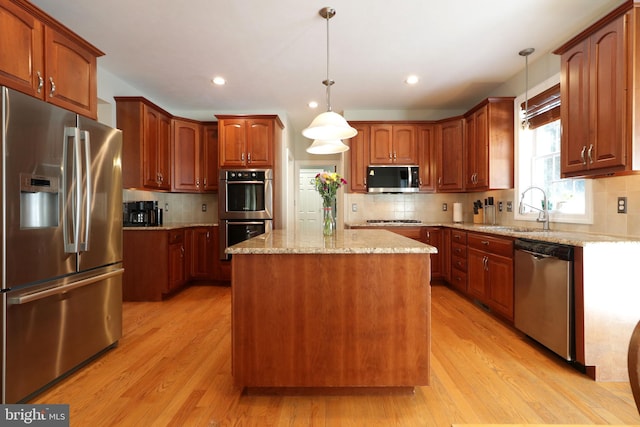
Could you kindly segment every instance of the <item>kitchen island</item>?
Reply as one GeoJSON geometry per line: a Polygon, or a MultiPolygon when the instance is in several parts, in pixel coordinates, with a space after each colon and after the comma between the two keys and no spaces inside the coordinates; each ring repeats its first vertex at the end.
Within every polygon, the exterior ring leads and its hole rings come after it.
{"type": "Polygon", "coordinates": [[[227,252],[232,255],[232,367],[235,384],[239,386],[261,388],[283,387],[294,388],[321,387],[411,387],[429,384],[430,340],[430,254],[437,251],[433,247],[385,230],[340,230],[334,237],[325,237],[320,233],[296,233],[284,230],[275,230],[227,248],[227,252]]]}

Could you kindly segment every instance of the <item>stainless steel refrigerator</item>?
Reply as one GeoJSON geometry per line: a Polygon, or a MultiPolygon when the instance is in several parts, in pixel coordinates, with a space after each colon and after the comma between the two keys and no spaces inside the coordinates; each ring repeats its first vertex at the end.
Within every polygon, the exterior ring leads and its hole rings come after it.
{"type": "Polygon", "coordinates": [[[54,381],[117,343],[122,334],[122,233],[121,132],[47,103],[0,86],[2,129],[1,195],[2,325],[2,403],[23,402],[54,381]]]}

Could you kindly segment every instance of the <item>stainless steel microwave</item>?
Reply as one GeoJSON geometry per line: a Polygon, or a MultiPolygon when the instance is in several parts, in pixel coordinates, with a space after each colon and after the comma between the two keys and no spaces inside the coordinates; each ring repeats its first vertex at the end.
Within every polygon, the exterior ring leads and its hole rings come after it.
{"type": "Polygon", "coordinates": [[[367,188],[369,193],[410,193],[419,191],[419,167],[410,165],[389,165],[387,166],[368,166],[367,171],[367,188]]]}

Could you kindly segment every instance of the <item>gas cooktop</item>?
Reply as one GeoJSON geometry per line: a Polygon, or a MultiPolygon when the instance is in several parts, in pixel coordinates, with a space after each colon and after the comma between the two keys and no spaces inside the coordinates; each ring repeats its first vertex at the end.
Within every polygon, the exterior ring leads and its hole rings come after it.
{"type": "Polygon", "coordinates": [[[368,223],[421,223],[421,221],[420,220],[408,219],[394,219],[390,220],[382,219],[371,219],[366,221],[368,223]]]}

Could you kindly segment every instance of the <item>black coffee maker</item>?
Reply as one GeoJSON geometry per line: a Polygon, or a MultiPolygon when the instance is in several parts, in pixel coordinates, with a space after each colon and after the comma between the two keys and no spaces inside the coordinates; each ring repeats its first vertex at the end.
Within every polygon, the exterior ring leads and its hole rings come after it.
{"type": "Polygon", "coordinates": [[[158,226],[162,225],[162,211],[158,206],[158,201],[135,201],[133,202],[127,202],[123,203],[123,226],[128,227],[153,226],[158,226]]]}

